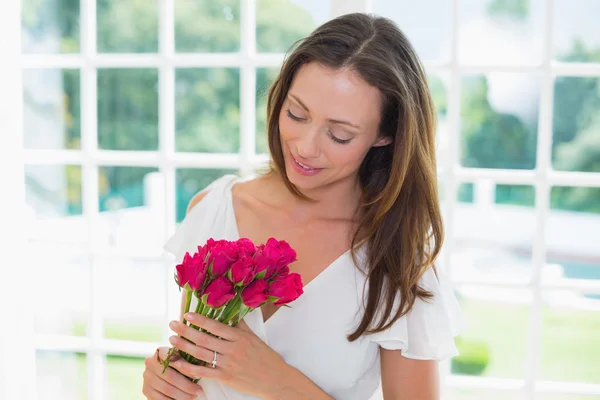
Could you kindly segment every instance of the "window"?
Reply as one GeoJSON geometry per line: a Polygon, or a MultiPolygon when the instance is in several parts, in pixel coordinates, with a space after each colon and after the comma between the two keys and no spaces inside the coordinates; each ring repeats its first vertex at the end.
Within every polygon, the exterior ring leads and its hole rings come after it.
{"type": "Polygon", "coordinates": [[[585,395],[600,395],[600,345],[596,337],[600,324],[600,150],[600,10],[598,1],[536,0],[425,0],[418,2],[403,0],[153,0],[144,2],[55,0],[22,0],[22,95],[24,171],[19,171],[34,220],[28,232],[28,251],[44,253],[46,262],[34,289],[40,294],[52,289],[45,305],[34,313],[38,392],[49,398],[72,399],[136,398],[141,386],[142,359],[168,338],[166,324],[180,299],[172,279],[172,262],[163,255],[160,248],[183,217],[190,197],[218,176],[228,172],[250,173],[266,160],[265,93],[290,45],[320,24],[343,12],[371,11],[394,19],[410,38],[426,65],[438,113],[439,179],[447,233],[441,264],[453,281],[470,329],[457,340],[462,354],[444,366],[444,399],[516,399],[573,400],[585,395]],[[143,291],[132,286],[143,276],[143,291]]]}

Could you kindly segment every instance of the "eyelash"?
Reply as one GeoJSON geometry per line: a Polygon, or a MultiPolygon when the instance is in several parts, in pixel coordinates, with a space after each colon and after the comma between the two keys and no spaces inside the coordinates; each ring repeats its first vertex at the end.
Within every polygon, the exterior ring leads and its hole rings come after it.
{"type": "MultiPolygon", "coordinates": [[[[335,142],[339,144],[348,144],[351,140],[352,139],[348,139],[346,140],[340,139],[333,135],[332,131],[328,131],[330,138],[335,142]]],[[[288,108],[287,113],[288,117],[295,121],[300,122],[305,120],[304,118],[300,118],[291,113],[291,112],[288,108]]]]}

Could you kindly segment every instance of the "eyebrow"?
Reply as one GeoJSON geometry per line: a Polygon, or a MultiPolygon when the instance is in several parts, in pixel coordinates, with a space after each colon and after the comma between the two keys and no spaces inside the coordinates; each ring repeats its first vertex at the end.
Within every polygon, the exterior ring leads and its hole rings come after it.
{"type": "MultiPolygon", "coordinates": [[[[360,127],[348,121],[332,119],[328,119],[329,122],[336,124],[346,125],[356,129],[360,129],[360,127]]],[[[308,112],[309,112],[309,110],[307,106],[296,96],[288,92],[288,96],[294,99],[302,108],[308,112]]]]}

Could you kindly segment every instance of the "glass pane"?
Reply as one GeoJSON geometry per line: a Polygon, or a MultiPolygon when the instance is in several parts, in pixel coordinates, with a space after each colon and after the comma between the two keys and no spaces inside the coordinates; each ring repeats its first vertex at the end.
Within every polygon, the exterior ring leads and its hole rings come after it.
{"type": "Polygon", "coordinates": [[[529,321],[529,307],[531,300],[531,294],[529,290],[479,286],[456,286],[456,290],[462,311],[468,323],[467,331],[455,339],[460,355],[451,359],[451,370],[453,374],[463,375],[510,378],[520,378],[524,377],[527,334],[527,329],[529,321]]]}
{"type": "Polygon", "coordinates": [[[99,172],[99,208],[101,212],[98,223],[95,237],[99,242],[94,244],[100,249],[112,248],[124,254],[146,257],[160,254],[163,238],[162,233],[164,217],[164,180],[157,168],[141,167],[100,167],[99,172]]]}
{"type": "Polygon", "coordinates": [[[309,34],[318,26],[330,19],[331,0],[316,1],[312,0],[256,0],[256,47],[258,52],[277,53],[286,53],[293,43],[309,34]]]}
{"type": "Polygon", "coordinates": [[[599,300],[591,301],[572,291],[555,290],[557,291],[546,291],[544,295],[545,307],[544,306],[540,338],[540,371],[541,379],[563,381],[573,381],[600,384],[600,343],[597,338],[600,331],[600,314],[597,310],[599,300]],[[586,306],[586,310],[579,308],[586,306]]]}
{"type": "Polygon", "coordinates": [[[447,163],[448,151],[449,127],[447,121],[447,85],[449,82],[449,75],[446,73],[428,73],[428,82],[432,98],[435,106],[437,119],[436,144],[436,149],[437,163],[438,167],[446,167],[447,163]]]}
{"type": "Polygon", "coordinates": [[[542,56],[544,37],[545,0],[514,1],[498,0],[464,0],[460,2],[459,17],[459,62],[465,64],[494,64],[498,65],[515,64],[534,64],[542,61],[542,56]]]}
{"type": "Polygon", "coordinates": [[[36,350],[36,373],[37,377],[36,388],[39,400],[83,400],[88,398],[87,387],[88,380],[87,375],[86,355],[79,353],[72,353],[52,351],[36,350]]]}
{"type": "MultiPolygon", "coordinates": [[[[453,228],[457,241],[452,259],[453,275],[456,280],[494,282],[505,282],[525,284],[530,281],[532,272],[532,249],[535,232],[535,212],[531,207],[518,204],[515,198],[515,204],[496,204],[496,186],[493,181],[480,180],[458,188],[458,202],[454,211],[456,223],[453,228]]],[[[525,187],[525,190],[533,191],[533,187],[525,187]]]]}
{"type": "Polygon", "coordinates": [[[22,0],[22,53],[52,54],[61,53],[76,53],[80,51],[80,7],[79,0],[64,1],[60,0],[22,0]]]}
{"type": "Polygon", "coordinates": [[[553,35],[554,45],[554,55],[557,60],[569,62],[600,62],[600,30],[598,27],[598,17],[600,14],[600,3],[596,0],[580,0],[576,2],[565,0],[554,0],[554,16],[553,23],[554,31],[553,35]]]}
{"type": "Polygon", "coordinates": [[[144,359],[131,357],[108,355],[106,358],[106,373],[108,384],[108,399],[136,399],[141,398],[141,388],[143,384],[144,359]]]}
{"type": "Polygon", "coordinates": [[[521,185],[511,185],[497,184],[495,192],[495,203],[497,204],[514,205],[519,206],[534,207],[535,203],[535,189],[533,186],[521,185]]]}
{"type": "Polygon", "coordinates": [[[490,400],[528,400],[531,398],[524,393],[509,391],[499,391],[479,389],[462,389],[450,388],[445,391],[443,398],[445,400],[483,400],[481,399],[490,400]]]}
{"type": "Polygon", "coordinates": [[[89,257],[81,248],[65,245],[30,243],[27,250],[34,254],[43,254],[44,262],[30,264],[34,268],[33,293],[39,294],[48,293],[48,288],[51,288],[51,294],[43,296],[43,306],[36,308],[34,316],[35,334],[51,334],[81,336],[85,336],[91,307],[90,291],[91,283],[91,274],[89,266],[89,257]]]}
{"type": "Polygon", "coordinates": [[[24,69],[23,73],[24,129],[24,148],[43,149],[80,149],[80,75],[79,70],[35,69],[24,69]]]}
{"type": "Polygon", "coordinates": [[[158,0],[131,1],[109,0],[97,0],[97,42],[98,52],[127,53],[146,53],[158,51],[158,0]]]}
{"type": "Polygon", "coordinates": [[[240,106],[240,80],[239,69],[233,68],[212,68],[190,69],[177,69],[175,87],[176,95],[176,151],[188,152],[233,153],[239,152],[240,106]]]}
{"type": "Polygon", "coordinates": [[[176,198],[177,222],[181,222],[185,216],[190,201],[193,197],[195,195],[215,180],[224,175],[229,174],[237,174],[238,170],[228,169],[205,169],[183,168],[176,171],[176,190],[177,194],[176,198]]]}
{"type": "Polygon", "coordinates": [[[82,209],[82,192],[81,167],[76,165],[25,165],[25,175],[26,201],[31,211],[33,218],[32,225],[29,231],[29,238],[35,240],[45,240],[50,239],[54,241],[74,243],[86,243],[88,239],[87,221],[81,217],[82,209]]]}
{"type": "Polygon", "coordinates": [[[240,0],[175,0],[175,47],[177,52],[238,52],[240,48],[240,0]]]}
{"type": "Polygon", "coordinates": [[[158,71],[154,69],[98,69],[98,134],[99,148],[111,150],[156,150],[158,146],[158,71]]]}
{"type": "Polygon", "coordinates": [[[539,76],[521,73],[504,73],[500,72],[483,75],[471,75],[462,77],[461,122],[461,164],[466,167],[485,168],[534,169],[536,162],[536,152],[539,94],[539,76]]]}
{"type": "MultiPolygon", "coordinates": [[[[546,226],[547,248],[547,262],[555,269],[555,273],[547,278],[546,283],[556,283],[563,279],[587,279],[596,280],[600,279],[600,249],[598,245],[598,233],[600,229],[600,188],[570,187],[553,187],[551,191],[551,209],[546,226]]],[[[599,295],[587,295],[588,298],[600,299],[599,295]]]]}
{"type": "Polygon", "coordinates": [[[163,338],[166,327],[165,317],[167,309],[165,281],[167,277],[167,271],[162,262],[158,261],[111,258],[98,258],[96,266],[100,272],[99,292],[97,294],[104,313],[104,334],[106,338],[139,341],[160,342],[163,338]],[[135,287],[144,289],[136,291],[135,287]]]}
{"type": "Polygon", "coordinates": [[[406,35],[422,60],[430,60],[445,61],[450,58],[450,42],[452,26],[452,2],[448,0],[422,0],[417,2],[409,0],[398,0],[394,1],[384,0],[373,0],[373,11],[377,14],[390,18],[396,22],[399,27],[406,35]]]}
{"type": "Polygon", "coordinates": [[[553,129],[553,166],[555,170],[569,171],[600,172],[600,124],[600,78],[576,77],[558,77],[555,82],[553,129]]]}
{"type": "Polygon", "coordinates": [[[267,130],[267,107],[268,93],[270,86],[279,73],[280,68],[257,68],[256,73],[256,154],[269,153],[268,145],[267,130]]]}

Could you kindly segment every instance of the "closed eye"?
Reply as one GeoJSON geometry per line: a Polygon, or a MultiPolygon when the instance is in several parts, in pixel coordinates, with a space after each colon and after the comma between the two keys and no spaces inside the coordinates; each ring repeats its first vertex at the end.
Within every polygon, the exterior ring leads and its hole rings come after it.
{"type": "Polygon", "coordinates": [[[302,118],[295,115],[288,109],[287,112],[288,117],[292,119],[292,120],[299,121],[304,121],[305,119],[306,118],[302,118]]]}

